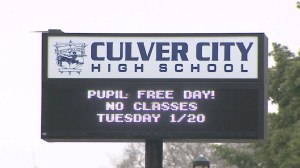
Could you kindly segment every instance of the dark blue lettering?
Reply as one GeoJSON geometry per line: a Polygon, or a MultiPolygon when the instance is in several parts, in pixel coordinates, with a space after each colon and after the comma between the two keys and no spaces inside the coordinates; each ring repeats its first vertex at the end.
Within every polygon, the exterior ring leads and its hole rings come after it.
{"type": "Polygon", "coordinates": [[[196,64],[196,66],[193,65],[195,64],[191,64],[191,72],[194,72],[194,70],[197,70],[197,72],[200,72],[200,64],[196,64]]]}
{"type": "Polygon", "coordinates": [[[175,72],[183,72],[183,64],[175,64],[175,72]],[[180,69],[177,67],[182,67],[180,69]]]}
{"type": "Polygon", "coordinates": [[[97,52],[98,45],[99,46],[105,46],[104,42],[94,42],[91,46],[91,59],[96,61],[100,60],[101,61],[105,59],[104,57],[98,57],[97,52]]]}
{"type": "Polygon", "coordinates": [[[170,60],[170,57],[163,57],[164,52],[165,53],[169,53],[169,50],[167,49],[163,49],[164,46],[168,46],[171,45],[167,42],[157,42],[156,45],[156,56],[157,56],[156,60],[159,61],[166,61],[170,60]]]}
{"type": "Polygon", "coordinates": [[[219,43],[217,42],[213,42],[212,45],[212,61],[218,61],[218,49],[219,45],[218,47],[219,43]]]}
{"type": "Polygon", "coordinates": [[[248,72],[248,70],[244,69],[244,64],[241,64],[241,72],[248,72]]]}
{"type": "Polygon", "coordinates": [[[225,64],[224,67],[224,71],[227,72],[233,72],[233,64],[225,64]],[[229,67],[229,68],[228,69],[228,67],[229,67]]]}
{"type": "Polygon", "coordinates": [[[231,55],[230,54],[231,50],[231,46],[233,46],[236,44],[233,42],[222,42],[221,41],[220,46],[224,46],[224,61],[230,61],[231,59],[231,55]]]}
{"type": "Polygon", "coordinates": [[[98,70],[99,73],[101,69],[101,65],[100,64],[94,65],[96,64],[91,64],[91,68],[93,69],[91,69],[93,73],[95,70],[98,70]]]}
{"type": "Polygon", "coordinates": [[[167,72],[167,64],[160,64],[159,67],[159,71],[162,72],[167,72]]]}
{"type": "Polygon", "coordinates": [[[141,71],[139,72],[144,72],[144,68],[143,63],[142,65],[141,63],[139,67],[138,64],[135,64],[135,71],[136,73],[139,69],[141,71]]]}
{"type": "Polygon", "coordinates": [[[242,42],[238,42],[236,43],[242,55],[241,58],[242,56],[241,60],[244,61],[248,61],[248,54],[253,44],[253,42],[251,42],[247,48],[246,48],[242,42]]]}
{"type": "MultiPolygon", "coordinates": [[[[122,59],[123,55],[124,54],[120,53],[120,57],[114,57],[113,54],[113,42],[107,42],[107,59],[111,61],[118,61],[122,59]]],[[[120,45],[122,45],[121,43],[120,45]]]]}
{"type": "Polygon", "coordinates": [[[210,43],[208,42],[199,42],[196,47],[196,56],[197,60],[202,61],[208,61],[211,59],[208,57],[203,57],[203,49],[202,51],[203,46],[210,46],[210,43]]]}
{"type": "Polygon", "coordinates": [[[108,64],[108,72],[111,72],[111,64],[108,64]]]}
{"type": "Polygon", "coordinates": [[[175,42],[173,43],[172,44],[172,61],[178,61],[178,55],[180,56],[182,61],[188,61],[187,55],[188,49],[188,44],[186,43],[180,42],[182,43],[175,42]],[[180,45],[182,49],[180,51],[179,47],[180,45]]]}
{"type": "Polygon", "coordinates": [[[208,64],[208,68],[207,66],[208,70],[208,72],[216,72],[216,68],[217,70],[216,65],[217,64],[208,64]]]}
{"type": "Polygon", "coordinates": [[[130,42],[125,42],[125,60],[128,61],[134,61],[138,60],[138,57],[132,57],[132,43],[130,42]]]}
{"type": "Polygon", "coordinates": [[[126,72],[127,70],[127,65],[125,64],[119,64],[118,68],[119,72],[126,72]]]}
{"type": "Polygon", "coordinates": [[[155,43],[153,42],[151,42],[151,45],[149,50],[147,54],[145,47],[145,46],[143,42],[139,42],[137,43],[140,53],[141,57],[143,61],[148,61],[150,58],[153,48],[155,43]]]}

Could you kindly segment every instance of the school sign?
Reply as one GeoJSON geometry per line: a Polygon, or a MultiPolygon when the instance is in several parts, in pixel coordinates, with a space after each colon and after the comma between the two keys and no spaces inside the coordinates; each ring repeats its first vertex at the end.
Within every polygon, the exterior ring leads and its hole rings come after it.
{"type": "Polygon", "coordinates": [[[262,33],[180,34],[112,34],[90,33],[43,33],[42,118],[42,138],[48,141],[108,141],[115,140],[122,141],[155,138],[175,141],[185,139],[195,140],[204,139],[248,140],[257,139],[263,139],[265,135],[266,106],[267,102],[266,86],[267,52],[267,37],[262,33]]]}

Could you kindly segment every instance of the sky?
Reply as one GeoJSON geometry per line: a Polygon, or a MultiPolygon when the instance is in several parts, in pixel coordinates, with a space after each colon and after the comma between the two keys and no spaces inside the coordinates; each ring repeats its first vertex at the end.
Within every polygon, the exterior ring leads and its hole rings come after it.
{"type": "MultiPolygon", "coordinates": [[[[122,153],[126,143],[49,143],[40,139],[41,112],[41,34],[35,31],[46,31],[50,29],[60,29],[65,32],[92,33],[221,33],[262,32],[266,34],[269,39],[269,51],[273,50],[270,45],[275,42],[288,46],[292,52],[298,52],[300,48],[300,10],[296,8],[296,0],[225,0],[211,0],[207,1],[199,0],[107,0],[74,0],[70,1],[56,0],[11,0],[0,3],[0,47],[1,51],[0,60],[1,64],[0,69],[1,80],[0,85],[0,167],[11,168],[64,168],[68,167],[77,168],[113,168],[116,159],[121,159],[122,153]]],[[[268,111],[277,111],[271,105],[268,111]]]]}

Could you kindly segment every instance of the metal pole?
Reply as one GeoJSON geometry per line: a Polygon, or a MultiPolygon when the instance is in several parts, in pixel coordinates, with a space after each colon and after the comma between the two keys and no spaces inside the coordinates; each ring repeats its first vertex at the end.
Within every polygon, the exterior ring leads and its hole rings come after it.
{"type": "Polygon", "coordinates": [[[146,139],[145,152],[145,168],[162,168],[163,162],[163,140],[161,139],[158,140],[146,139]]]}

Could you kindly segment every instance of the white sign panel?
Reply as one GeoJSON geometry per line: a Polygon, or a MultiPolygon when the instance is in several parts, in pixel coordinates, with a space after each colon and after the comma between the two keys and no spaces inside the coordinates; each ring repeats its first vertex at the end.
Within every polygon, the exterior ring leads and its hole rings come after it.
{"type": "Polygon", "coordinates": [[[122,79],[129,78],[138,78],[149,79],[153,78],[170,79],[258,79],[258,36],[236,36],[204,37],[165,37],[161,36],[157,37],[145,36],[147,37],[134,36],[130,37],[102,36],[48,36],[47,78],[97,78],[101,79],[110,78],[118,78],[122,79]]]}

